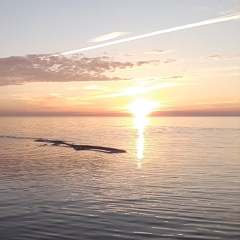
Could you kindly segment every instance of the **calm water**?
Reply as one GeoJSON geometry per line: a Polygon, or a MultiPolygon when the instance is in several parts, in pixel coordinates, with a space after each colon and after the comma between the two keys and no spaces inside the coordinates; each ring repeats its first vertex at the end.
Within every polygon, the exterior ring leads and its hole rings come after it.
{"type": "Polygon", "coordinates": [[[12,239],[148,239],[240,239],[240,177],[240,118],[156,118],[135,121],[131,118],[100,118],[82,117],[56,118],[0,118],[0,239],[6,240],[12,239]],[[64,140],[78,144],[89,144],[126,149],[129,153],[109,154],[91,151],[76,151],[70,148],[47,145],[35,142],[30,138],[41,138],[64,140]]]}

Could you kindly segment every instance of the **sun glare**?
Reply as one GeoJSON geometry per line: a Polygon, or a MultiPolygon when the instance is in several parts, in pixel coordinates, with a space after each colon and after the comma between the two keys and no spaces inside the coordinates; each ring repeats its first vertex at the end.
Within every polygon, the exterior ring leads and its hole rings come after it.
{"type": "Polygon", "coordinates": [[[152,102],[146,99],[138,99],[129,105],[129,109],[132,114],[136,115],[136,117],[144,117],[153,111],[154,109],[155,108],[159,106],[159,104],[155,102],[152,102]]]}

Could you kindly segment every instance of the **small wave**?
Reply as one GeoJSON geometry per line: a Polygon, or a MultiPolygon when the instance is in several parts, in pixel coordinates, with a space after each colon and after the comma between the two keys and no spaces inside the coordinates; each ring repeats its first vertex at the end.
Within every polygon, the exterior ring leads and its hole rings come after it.
{"type": "Polygon", "coordinates": [[[4,138],[17,139],[28,139],[33,140],[37,138],[25,137],[15,136],[1,135],[0,138],[4,138]]]}

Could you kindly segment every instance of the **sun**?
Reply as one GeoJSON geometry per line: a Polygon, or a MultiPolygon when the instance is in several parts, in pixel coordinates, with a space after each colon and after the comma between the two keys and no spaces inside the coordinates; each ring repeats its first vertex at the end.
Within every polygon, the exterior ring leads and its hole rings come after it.
{"type": "Polygon", "coordinates": [[[136,115],[136,117],[144,117],[153,111],[154,109],[155,108],[159,106],[159,103],[153,102],[146,99],[138,99],[129,105],[129,109],[132,114],[136,115]]]}

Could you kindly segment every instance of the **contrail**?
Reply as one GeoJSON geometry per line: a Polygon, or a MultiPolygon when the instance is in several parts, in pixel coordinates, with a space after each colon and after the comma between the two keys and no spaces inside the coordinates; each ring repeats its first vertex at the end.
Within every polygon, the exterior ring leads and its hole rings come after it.
{"type": "Polygon", "coordinates": [[[162,34],[167,33],[173,32],[181,30],[193,28],[212,24],[222,22],[239,19],[240,18],[240,14],[236,15],[233,15],[217,18],[212,19],[199,22],[185,25],[171,28],[163,30],[153,32],[139,35],[122,39],[105,43],[87,47],[82,48],[75,50],[70,51],[59,53],[63,55],[73,54],[89,50],[100,48],[108,46],[117,44],[131,41],[141,39],[150,37],[162,34]]]}

